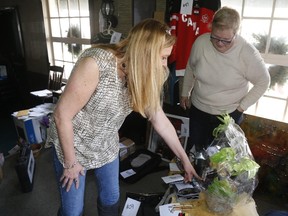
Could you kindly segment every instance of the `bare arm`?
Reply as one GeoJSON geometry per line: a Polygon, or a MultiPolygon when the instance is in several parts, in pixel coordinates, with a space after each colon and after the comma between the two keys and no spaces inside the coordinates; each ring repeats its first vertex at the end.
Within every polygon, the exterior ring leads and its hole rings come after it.
{"type": "Polygon", "coordinates": [[[180,142],[174,127],[166,116],[162,109],[161,109],[155,113],[150,120],[154,128],[159,135],[163,138],[166,143],[175,154],[181,161],[183,165],[185,172],[185,182],[190,181],[191,181],[193,176],[200,179],[192,165],[189,159],[180,142]]]}
{"type": "MultiPolygon", "coordinates": [[[[54,112],[54,116],[61,147],[63,151],[64,157],[64,167],[71,167],[77,160],[75,155],[74,146],[73,139],[74,141],[73,128],[72,121],[74,117],[86,104],[93,93],[99,81],[99,71],[98,66],[95,61],[91,58],[85,58],[79,63],[73,72],[58,103],[56,107],[54,112]]],[[[78,162],[70,169],[64,169],[64,171],[61,180],[63,186],[67,185],[67,191],[69,191],[74,179],[78,179],[79,173],[83,174],[83,168],[78,162]]],[[[78,187],[77,182],[75,187],[78,187]]]]}

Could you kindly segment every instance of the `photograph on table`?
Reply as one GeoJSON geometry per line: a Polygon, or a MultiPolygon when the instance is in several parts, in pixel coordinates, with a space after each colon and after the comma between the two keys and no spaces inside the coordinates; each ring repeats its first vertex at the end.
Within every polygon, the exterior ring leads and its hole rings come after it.
{"type": "MultiPolygon", "coordinates": [[[[149,133],[148,146],[148,150],[161,155],[162,159],[165,161],[171,161],[175,156],[163,139],[162,139],[154,129],[155,128],[151,127],[149,133]]],[[[166,113],[166,115],[171,122],[175,129],[181,143],[184,149],[185,150],[187,149],[186,148],[189,136],[189,118],[184,116],[174,115],[166,113]]]]}

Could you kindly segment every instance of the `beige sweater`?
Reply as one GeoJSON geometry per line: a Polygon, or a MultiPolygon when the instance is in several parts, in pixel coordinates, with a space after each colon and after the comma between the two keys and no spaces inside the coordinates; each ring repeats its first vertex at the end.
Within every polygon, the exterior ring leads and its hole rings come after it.
{"type": "Polygon", "coordinates": [[[192,104],[199,109],[210,114],[217,115],[226,112],[233,112],[239,106],[244,110],[258,101],[268,88],[270,83],[270,75],[260,54],[256,48],[245,41],[239,34],[235,39],[233,46],[225,53],[220,53],[215,49],[210,41],[210,33],[206,33],[206,34],[199,36],[193,45],[189,59],[186,67],[182,92],[182,96],[186,97],[190,95],[192,89],[193,89],[191,97],[192,104]],[[252,84],[252,88],[249,88],[249,84],[252,84]]]}

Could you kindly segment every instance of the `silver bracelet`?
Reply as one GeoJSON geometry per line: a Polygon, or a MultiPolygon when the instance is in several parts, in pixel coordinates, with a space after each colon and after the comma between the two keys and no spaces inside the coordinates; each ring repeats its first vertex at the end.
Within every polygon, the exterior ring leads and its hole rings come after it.
{"type": "Polygon", "coordinates": [[[75,166],[78,162],[76,159],[70,166],[66,166],[64,161],[63,166],[63,168],[66,169],[71,169],[75,167],[75,166]]]}

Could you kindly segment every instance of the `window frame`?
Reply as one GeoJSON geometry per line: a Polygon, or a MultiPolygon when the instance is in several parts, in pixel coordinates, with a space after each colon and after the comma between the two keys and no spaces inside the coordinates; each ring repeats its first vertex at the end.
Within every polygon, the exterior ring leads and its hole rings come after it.
{"type": "MultiPolygon", "coordinates": [[[[78,44],[82,46],[91,46],[91,38],[92,30],[90,27],[90,38],[81,38],[69,37],[62,35],[59,37],[52,37],[52,27],[51,20],[55,19],[59,19],[59,22],[62,19],[67,19],[69,20],[75,18],[81,19],[82,18],[88,18],[91,27],[90,13],[91,15],[90,6],[90,0],[86,0],[89,7],[89,16],[85,15],[83,17],[80,13],[76,16],[69,16],[70,5],[70,0],[67,0],[68,16],[61,16],[59,12],[60,0],[57,0],[58,16],[50,17],[49,3],[52,0],[41,0],[44,20],[44,24],[46,37],[47,48],[49,63],[52,65],[57,65],[61,66],[65,65],[65,69],[63,79],[66,82],[69,77],[73,66],[77,60],[77,57],[73,58],[73,56],[70,61],[64,58],[64,52],[63,47],[67,44],[78,44]],[[53,45],[54,42],[61,44],[62,50],[62,58],[58,59],[55,57],[53,45]]],[[[80,0],[77,0],[79,8],[80,6],[80,0]]],[[[79,22],[79,27],[81,30],[81,22],[79,22]]],[[[60,29],[60,33],[62,32],[60,23],[59,23],[60,29]]]]}
{"type": "MultiPolygon", "coordinates": [[[[281,97],[274,96],[268,95],[268,90],[256,103],[256,104],[249,108],[245,113],[252,115],[261,117],[278,121],[288,123],[288,97],[285,98],[281,97]],[[274,119],[276,118],[270,115],[266,116],[260,115],[256,112],[260,109],[259,108],[261,101],[265,100],[265,98],[273,99],[276,100],[281,101],[285,101],[286,103],[285,107],[283,112],[282,119],[274,119]]],[[[234,8],[239,12],[241,20],[242,25],[243,27],[243,20],[256,19],[263,20],[267,20],[270,22],[268,34],[267,32],[267,42],[265,50],[265,53],[261,53],[262,58],[263,58],[265,63],[267,64],[283,66],[288,67],[288,53],[285,55],[270,54],[268,53],[270,45],[271,39],[272,29],[274,21],[283,20],[288,21],[288,16],[287,18],[279,17],[274,17],[274,13],[276,8],[276,4],[277,0],[273,0],[271,16],[269,17],[260,17],[252,16],[254,17],[244,15],[244,12],[247,0],[241,0],[242,2],[240,7],[239,9],[239,5],[235,6],[232,2],[227,1],[227,5],[222,3],[222,7],[226,6],[234,8]]],[[[242,30],[241,32],[241,28],[239,33],[241,36],[242,30]]],[[[237,1],[238,5],[240,0],[237,1]]],[[[271,114],[273,111],[272,109],[271,114]]],[[[269,108],[268,106],[267,109],[269,108]]]]}

